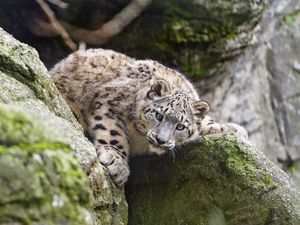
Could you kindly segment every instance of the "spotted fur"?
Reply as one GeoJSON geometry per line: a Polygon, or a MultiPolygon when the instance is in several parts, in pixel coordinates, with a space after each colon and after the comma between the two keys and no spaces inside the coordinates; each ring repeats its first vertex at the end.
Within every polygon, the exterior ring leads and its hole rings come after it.
{"type": "Polygon", "coordinates": [[[128,161],[129,154],[134,155],[150,153],[160,154],[173,151],[174,147],[195,139],[201,135],[223,132],[239,132],[240,126],[233,124],[224,124],[214,123],[207,115],[209,108],[208,103],[200,99],[192,84],[181,74],[162,65],[152,60],[136,60],[119,53],[110,50],[96,49],[91,49],[84,51],[77,51],[56,65],[50,72],[53,77],[57,87],[83,127],[87,135],[94,143],[101,163],[106,166],[111,176],[115,182],[122,185],[126,182],[129,174],[128,161]]]}

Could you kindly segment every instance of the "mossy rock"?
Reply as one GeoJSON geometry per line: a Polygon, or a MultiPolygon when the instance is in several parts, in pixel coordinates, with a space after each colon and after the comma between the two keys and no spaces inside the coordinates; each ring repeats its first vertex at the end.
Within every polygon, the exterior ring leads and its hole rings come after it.
{"type": "Polygon", "coordinates": [[[173,161],[170,156],[145,158],[136,158],[131,160],[132,175],[126,190],[129,207],[129,224],[133,225],[138,224],[148,225],[153,224],[163,225],[174,224],[205,225],[235,225],[270,224],[275,225],[294,224],[300,224],[299,200],[300,196],[286,174],[263,156],[263,154],[245,140],[239,139],[232,135],[218,136],[205,137],[200,143],[192,144],[177,152],[177,157],[173,161]]]}
{"type": "Polygon", "coordinates": [[[30,47],[19,42],[0,28],[0,149],[0,224],[73,224],[127,224],[127,206],[123,189],[115,186],[98,161],[94,147],[85,137],[80,126],[54,85],[46,69],[39,59],[37,52],[30,47]]]}
{"type": "Polygon", "coordinates": [[[253,4],[253,1],[238,1],[224,0],[216,2],[210,1],[195,1],[181,0],[177,1],[167,0],[165,1],[155,1],[146,9],[144,13],[131,24],[120,34],[104,47],[111,48],[128,54],[137,58],[149,58],[157,60],[168,66],[178,69],[187,75],[194,79],[202,78],[216,74],[224,61],[229,58],[233,57],[246,47],[252,38],[251,31],[259,20],[262,12],[265,6],[262,2],[253,4]],[[239,37],[243,32],[243,38],[239,37]]]}
{"type": "Polygon", "coordinates": [[[0,224],[83,224],[92,224],[93,220],[92,207],[92,195],[86,174],[81,170],[77,160],[72,154],[65,152],[66,149],[50,143],[44,143],[33,151],[25,146],[14,146],[10,147],[4,146],[0,146],[1,150],[0,157],[0,171],[1,183],[0,192],[1,194],[0,201],[1,206],[0,211],[0,224]]]}

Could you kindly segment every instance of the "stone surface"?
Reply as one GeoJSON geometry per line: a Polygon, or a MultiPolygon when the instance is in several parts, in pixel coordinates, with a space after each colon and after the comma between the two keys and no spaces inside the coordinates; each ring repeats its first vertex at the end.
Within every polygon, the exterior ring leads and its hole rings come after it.
{"type": "Polygon", "coordinates": [[[241,124],[248,130],[251,140],[258,145],[267,156],[274,162],[278,164],[292,175],[300,188],[300,176],[299,169],[300,151],[299,147],[300,141],[300,78],[299,74],[300,50],[299,44],[300,40],[300,33],[298,28],[300,24],[300,2],[296,0],[291,0],[287,1],[274,1],[264,13],[261,22],[256,26],[252,41],[252,45],[245,50],[244,53],[230,62],[223,63],[223,73],[216,77],[199,82],[200,95],[211,103],[212,113],[217,120],[224,121],[232,121],[241,124]]]}
{"type": "Polygon", "coordinates": [[[207,137],[200,142],[187,146],[177,153],[177,160],[172,160],[171,156],[146,158],[136,158],[131,161],[132,174],[126,189],[127,198],[129,205],[129,225],[141,224],[146,225],[158,224],[221,225],[242,225],[263,224],[282,225],[286,224],[295,225],[300,223],[300,196],[286,174],[266,158],[263,154],[247,141],[229,135],[227,136],[213,136],[207,137]]]}
{"type": "Polygon", "coordinates": [[[127,224],[127,206],[123,190],[115,186],[106,174],[105,170],[99,163],[93,146],[84,136],[81,128],[65,103],[60,96],[49,76],[46,69],[39,59],[37,52],[30,47],[19,42],[0,28],[0,146],[0,224],[100,224],[127,224]]]}
{"type": "Polygon", "coordinates": [[[126,190],[129,207],[129,225],[141,224],[145,225],[155,224],[226,225],[236,225],[269,224],[275,225],[292,224],[296,225],[300,223],[300,196],[286,174],[270,161],[256,148],[247,141],[229,135],[227,136],[213,136],[207,137],[200,142],[186,147],[177,153],[176,159],[172,160],[171,156],[146,158],[136,158],[131,161],[132,173],[126,190]]]}
{"type": "Polygon", "coordinates": [[[242,1],[230,0],[207,1],[199,0],[194,1],[182,0],[176,1],[168,0],[164,1],[154,0],[152,4],[148,7],[140,18],[129,26],[122,34],[114,38],[112,42],[104,47],[112,48],[138,58],[150,58],[155,59],[170,67],[177,68],[187,75],[195,79],[202,77],[209,76],[218,73],[222,62],[238,54],[247,46],[252,35],[251,31],[258,20],[265,5],[263,1],[258,1],[246,0],[242,1]]]}

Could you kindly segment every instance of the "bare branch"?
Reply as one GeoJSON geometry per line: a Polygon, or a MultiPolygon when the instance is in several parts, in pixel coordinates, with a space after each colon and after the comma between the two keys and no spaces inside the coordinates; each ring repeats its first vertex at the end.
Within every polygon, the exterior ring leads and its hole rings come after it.
{"type": "Polygon", "coordinates": [[[132,0],[129,4],[109,21],[106,23],[99,29],[92,31],[76,27],[64,22],[61,23],[69,33],[73,39],[78,40],[84,41],[88,44],[99,45],[103,44],[109,41],[111,37],[115,36],[119,33],[131,22],[140,15],[143,10],[153,1],[151,0],[132,0]]]}
{"type": "Polygon", "coordinates": [[[77,50],[77,46],[72,40],[69,35],[66,31],[60,24],[56,18],[54,14],[50,8],[45,2],[44,0],[36,0],[36,1],[40,6],[47,16],[49,18],[51,25],[62,38],[64,41],[64,42],[69,49],[73,51],[75,51],[77,50]]]}
{"type": "Polygon", "coordinates": [[[102,26],[102,27],[98,29],[93,31],[80,28],[61,21],[61,23],[68,32],[73,39],[79,41],[83,41],[88,44],[99,45],[103,44],[107,42],[114,36],[118,34],[131,22],[140,15],[143,10],[153,1],[151,0],[132,0],[130,3],[109,21],[102,26]]]}
{"type": "Polygon", "coordinates": [[[59,7],[63,9],[66,9],[68,6],[68,4],[60,0],[46,0],[49,2],[53,4],[58,6],[59,7]]]}
{"type": "MultiPolygon", "coordinates": [[[[140,15],[143,10],[153,1],[151,0],[132,0],[129,4],[116,15],[109,21],[105,23],[102,27],[98,29],[93,31],[77,27],[70,24],[62,21],[58,22],[50,8],[46,5],[49,10],[44,10],[47,14],[49,18],[51,23],[48,23],[35,18],[33,21],[35,25],[30,27],[30,28],[33,33],[37,35],[42,36],[52,37],[58,34],[63,37],[65,42],[69,44],[70,40],[69,34],[72,39],[85,42],[86,44],[99,45],[103,44],[107,42],[114,36],[118,34],[131,22],[140,15]],[[48,15],[47,11],[52,12],[48,15]]],[[[35,0],[38,2],[43,2],[43,0],[35,0]]]]}

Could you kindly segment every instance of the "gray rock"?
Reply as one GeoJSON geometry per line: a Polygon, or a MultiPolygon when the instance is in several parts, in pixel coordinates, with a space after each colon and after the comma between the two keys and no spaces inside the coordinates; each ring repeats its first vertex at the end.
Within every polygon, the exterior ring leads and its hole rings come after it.
{"type": "Polygon", "coordinates": [[[176,160],[172,161],[171,156],[146,158],[136,158],[130,163],[133,170],[126,191],[129,208],[129,225],[141,224],[145,225],[160,224],[168,225],[178,224],[201,225],[252,225],[257,224],[288,225],[296,225],[300,223],[300,196],[291,182],[288,176],[273,163],[268,160],[260,151],[247,141],[229,135],[227,136],[213,136],[205,138],[199,143],[187,146],[178,152],[176,160]]]}
{"type": "Polygon", "coordinates": [[[81,128],[65,103],[62,99],[48,74],[46,69],[39,59],[37,52],[30,47],[19,42],[0,28],[0,142],[0,224],[90,224],[127,224],[127,204],[125,200],[123,189],[116,187],[98,161],[94,147],[84,136],[81,128]]]}
{"type": "Polygon", "coordinates": [[[198,85],[203,97],[211,102],[212,113],[217,120],[226,121],[232,121],[245,126],[249,133],[251,140],[258,145],[269,158],[286,170],[293,176],[300,187],[300,172],[294,172],[300,158],[300,87],[299,65],[300,59],[300,34],[299,30],[300,22],[299,9],[300,5],[299,1],[293,0],[287,1],[274,1],[264,13],[261,22],[257,24],[252,40],[252,46],[248,47],[242,54],[231,61],[224,62],[223,72],[218,76],[204,81],[198,85]]]}

